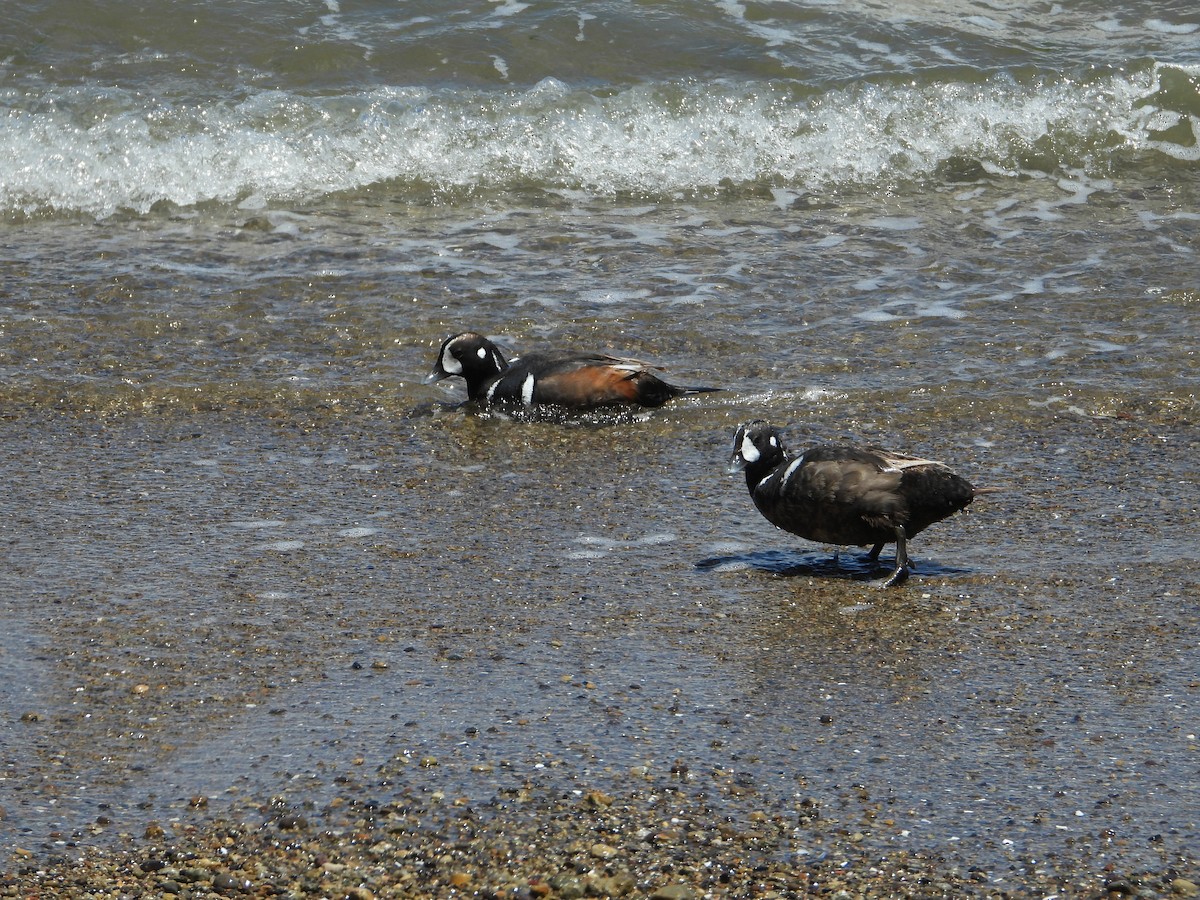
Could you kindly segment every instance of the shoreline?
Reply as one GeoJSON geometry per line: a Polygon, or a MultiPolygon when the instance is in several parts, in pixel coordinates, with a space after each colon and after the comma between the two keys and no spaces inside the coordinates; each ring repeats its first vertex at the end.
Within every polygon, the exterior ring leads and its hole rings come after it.
{"type": "Polygon", "coordinates": [[[1099,866],[1063,857],[1013,862],[1008,871],[988,870],[965,861],[967,846],[954,854],[879,848],[863,835],[829,821],[756,811],[739,818],[718,815],[702,801],[660,787],[656,791],[618,798],[598,790],[562,792],[533,787],[505,790],[481,807],[439,793],[419,797],[406,792],[388,803],[343,795],[323,810],[278,798],[210,818],[203,797],[190,804],[199,821],[149,825],[141,835],[121,834],[119,847],[82,846],[71,841],[44,853],[17,848],[0,878],[0,897],[259,897],[400,898],[475,897],[518,900],[599,897],[699,900],[704,897],[969,898],[1184,898],[1200,896],[1194,859],[1167,860],[1155,871],[1122,869],[1114,860],[1099,866]]]}

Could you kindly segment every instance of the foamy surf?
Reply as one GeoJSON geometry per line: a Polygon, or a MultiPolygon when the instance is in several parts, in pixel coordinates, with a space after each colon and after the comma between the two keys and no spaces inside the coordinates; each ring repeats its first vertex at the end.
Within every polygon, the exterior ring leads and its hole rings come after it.
{"type": "Polygon", "coordinates": [[[606,92],[575,89],[549,78],[527,91],[443,92],[425,88],[383,88],[331,97],[262,90],[238,100],[168,101],[137,92],[92,87],[54,88],[37,97],[11,91],[0,97],[6,124],[0,132],[0,206],[10,218],[72,212],[102,218],[123,210],[144,214],[161,205],[184,208],[210,203],[238,205],[249,210],[368,189],[446,200],[510,191],[582,192],[595,197],[703,195],[750,183],[803,192],[925,178],[968,159],[993,176],[1070,168],[1102,174],[1118,150],[1191,163],[1200,157],[1200,120],[1190,112],[1200,94],[1195,71],[1158,66],[1084,80],[996,75],[981,82],[859,83],[806,97],[797,85],[778,82],[643,84],[606,92]]]}

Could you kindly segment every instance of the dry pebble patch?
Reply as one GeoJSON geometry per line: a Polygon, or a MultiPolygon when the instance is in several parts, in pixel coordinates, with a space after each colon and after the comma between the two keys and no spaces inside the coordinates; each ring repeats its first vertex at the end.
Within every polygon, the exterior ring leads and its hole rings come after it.
{"type": "Polygon", "coordinates": [[[410,799],[388,804],[342,797],[324,810],[291,808],[282,798],[244,809],[238,817],[150,828],[118,849],[68,848],[41,856],[17,849],[0,879],[0,898],[108,900],[150,897],[187,900],[224,897],[353,900],[478,897],[487,900],[577,900],[581,898],[647,898],[651,900],[697,900],[722,897],[779,900],[802,897],[858,898],[987,898],[991,900],[1117,900],[1121,898],[1190,898],[1200,894],[1194,875],[1169,868],[1159,872],[1086,871],[1086,867],[1038,865],[1003,872],[983,870],[937,854],[868,851],[850,834],[806,829],[805,842],[819,851],[796,852],[794,824],[777,815],[752,815],[736,824],[701,808],[669,808],[652,794],[617,798],[597,791],[580,796],[533,791],[478,808],[410,799]]]}

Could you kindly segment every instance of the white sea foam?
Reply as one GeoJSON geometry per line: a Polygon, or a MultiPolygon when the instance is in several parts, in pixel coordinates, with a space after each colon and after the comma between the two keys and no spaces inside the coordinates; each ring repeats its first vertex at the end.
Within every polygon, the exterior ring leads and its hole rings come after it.
{"type": "Polygon", "coordinates": [[[609,550],[621,545],[620,541],[605,537],[593,535],[580,535],[575,539],[577,543],[599,546],[609,550]]]}
{"type": "Polygon", "coordinates": [[[909,231],[919,229],[922,223],[918,217],[880,217],[871,220],[865,224],[882,230],[897,231],[909,231]]]}
{"type": "Polygon", "coordinates": [[[607,551],[599,550],[577,550],[565,554],[566,558],[571,559],[599,559],[603,558],[607,555],[607,551]]]}
{"type": "Polygon", "coordinates": [[[514,16],[519,14],[529,8],[530,4],[526,3],[517,2],[517,0],[499,0],[496,4],[496,8],[493,12],[493,16],[505,17],[514,16]]]}
{"type": "Polygon", "coordinates": [[[262,549],[278,552],[289,552],[301,549],[305,546],[305,542],[300,540],[282,540],[284,541],[273,542],[262,545],[262,549]]]}
{"type": "Polygon", "coordinates": [[[1192,34],[1200,30],[1200,24],[1193,22],[1182,22],[1184,23],[1170,22],[1156,18],[1152,18],[1144,21],[1143,25],[1149,30],[1169,34],[1192,34]]]}
{"type": "Polygon", "coordinates": [[[660,533],[648,534],[638,542],[644,545],[657,545],[675,542],[679,539],[676,534],[668,532],[660,533]]]}
{"type": "MultiPolygon", "coordinates": [[[[235,100],[174,102],[106,87],[53,88],[38,98],[13,90],[0,93],[0,211],[31,214],[73,209],[101,217],[126,209],[144,213],[160,202],[185,207],[211,201],[238,204],[247,210],[381,184],[426,185],[442,191],[486,192],[520,184],[600,196],[629,192],[661,196],[765,179],[787,185],[774,190],[777,204],[840,183],[869,183],[928,175],[948,159],[967,155],[1000,177],[1019,173],[1025,149],[1038,143],[1059,148],[1067,176],[1059,181],[1078,203],[1098,188],[1075,177],[1093,155],[1111,153],[1111,135],[1121,135],[1128,150],[1160,153],[1183,160],[1200,159],[1200,120],[1154,104],[1161,68],[1078,83],[1067,79],[1023,85],[1001,76],[984,83],[859,84],[800,102],[781,84],[640,85],[605,93],[574,89],[550,78],[527,90],[440,93],[424,88],[385,88],[333,97],[258,90],[235,100]]],[[[880,217],[875,226],[902,231],[916,222],[880,217]]],[[[1188,81],[1175,76],[1173,91],[1188,81]]]]}
{"type": "Polygon", "coordinates": [[[338,533],[339,537],[352,538],[360,538],[372,536],[379,532],[378,528],[366,526],[360,526],[342,529],[338,533]]]}

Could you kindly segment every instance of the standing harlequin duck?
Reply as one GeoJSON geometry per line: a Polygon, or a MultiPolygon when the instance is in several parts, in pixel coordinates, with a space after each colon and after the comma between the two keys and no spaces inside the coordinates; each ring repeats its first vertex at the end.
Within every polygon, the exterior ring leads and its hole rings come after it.
{"type": "Polygon", "coordinates": [[[452,376],[461,376],[466,382],[469,399],[485,406],[498,405],[529,407],[547,405],[579,410],[618,405],[657,407],[676,397],[686,394],[719,390],[711,387],[680,387],[666,383],[652,372],[653,367],[637,361],[598,354],[564,352],[558,353],[531,353],[508,363],[499,349],[483,335],[467,332],[450,337],[442,344],[435,366],[424,382],[431,383],[452,376]]]}
{"type": "Polygon", "coordinates": [[[896,543],[896,567],[885,583],[888,587],[902,583],[910,574],[906,540],[970,504],[977,494],[982,492],[941,463],[873,448],[867,449],[850,446],[817,446],[796,457],[788,454],[778,430],[763,421],[754,421],[737,428],[729,472],[745,471],[747,485],[757,508],[775,526],[810,540],[836,545],[873,545],[868,558],[877,559],[885,543],[896,543]]]}

